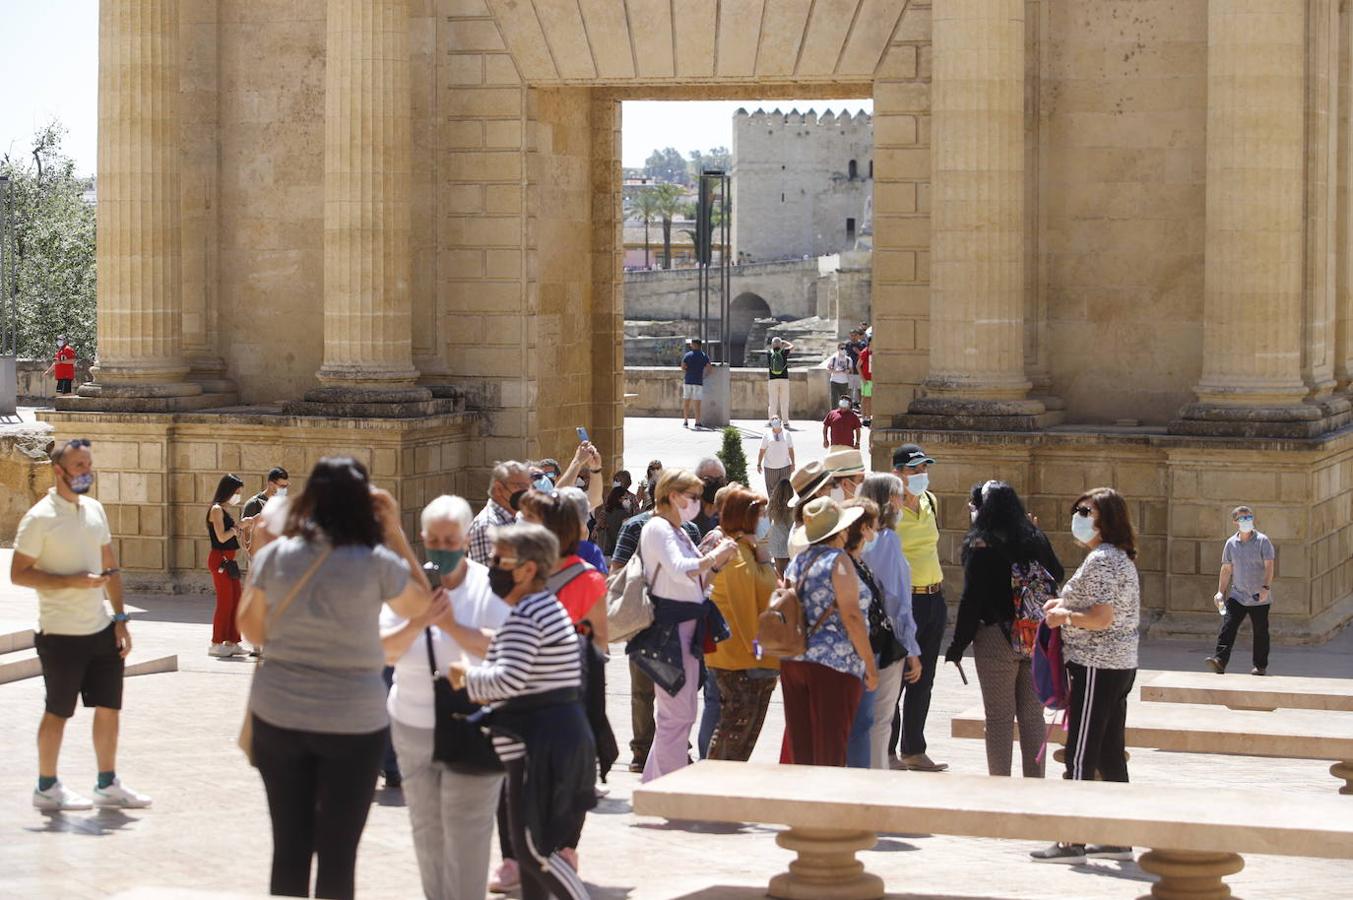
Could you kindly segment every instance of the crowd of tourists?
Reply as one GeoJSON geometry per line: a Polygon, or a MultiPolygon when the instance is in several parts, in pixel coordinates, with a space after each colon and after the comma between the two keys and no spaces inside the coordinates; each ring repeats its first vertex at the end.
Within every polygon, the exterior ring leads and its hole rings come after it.
{"type": "MultiPolygon", "coordinates": [[[[631,700],[630,770],[648,782],[702,759],[749,760],[778,685],[785,708],[779,758],[785,763],[940,772],[925,735],[947,616],[939,547],[941,506],[929,479],[936,460],[914,443],[893,450],[891,471],[870,473],[857,447],[833,446],[824,460],[797,466],[774,421],[757,461],[766,490],[730,482],[719,458],[702,458],[690,469],[653,460],[638,483],[624,470],[605,482],[600,451],[584,440],[566,468],[553,459],[498,462],[479,512],[462,496],[437,496],[419,514],[423,559],[414,551],[395,498],[372,485],[362,462],[344,456],[320,460],[295,496],[281,467],[241,509],[243,480],[224,476],[206,513],[217,602],[210,653],[259,652],[240,743],[265,784],[273,829],[272,893],[298,895],[318,896],[352,897],[356,851],[380,775],[404,786],[423,889],[429,898],[473,897],[519,889],[527,900],[588,896],[578,875],[584,822],[619,751],[604,709],[610,647],[624,641],[631,700]],[[801,620],[796,645],[775,622],[801,620]],[[489,859],[496,827],[502,859],[489,859]],[[235,554],[251,554],[243,579],[235,554]]],[[[1044,713],[1031,673],[1040,626],[1060,631],[1069,690],[1065,778],[1127,781],[1124,724],[1136,669],[1140,603],[1134,531],[1125,499],[1110,487],[1086,491],[1067,509],[1069,531],[1089,553],[1070,577],[1012,485],[991,479],[971,487],[955,628],[942,660],[959,664],[971,645],[985,710],[988,772],[1009,776],[1016,722],[1024,777],[1043,777],[1044,713]]],[[[121,784],[114,767],[124,661],[132,643],[106,517],[92,497],[93,457],[89,442],[76,440],[52,449],[55,488],[24,517],[16,539],[12,580],[40,593],[39,651],[47,687],[34,805],[46,810],[148,806],[151,799],[121,784]],[[92,708],[99,775],[92,801],[66,788],[55,776],[62,734],[80,696],[92,708]]],[[[1227,542],[1219,601],[1226,616],[1225,641],[1267,595],[1273,551],[1244,506],[1236,510],[1237,536],[1227,542]]],[[[1130,848],[1057,844],[1032,855],[1043,862],[1131,856],[1130,848]]]]}

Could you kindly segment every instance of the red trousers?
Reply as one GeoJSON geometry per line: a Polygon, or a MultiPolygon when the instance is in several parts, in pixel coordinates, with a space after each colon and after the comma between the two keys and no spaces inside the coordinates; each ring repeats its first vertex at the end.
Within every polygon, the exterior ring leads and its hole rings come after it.
{"type": "Polygon", "coordinates": [[[219,570],[226,560],[233,560],[236,555],[235,551],[212,550],[209,556],[208,563],[216,593],[216,604],[213,620],[212,643],[232,642],[239,643],[241,639],[236,620],[236,616],[242,593],[242,584],[240,580],[232,578],[219,570]]]}
{"type": "Polygon", "coordinates": [[[799,765],[846,766],[847,746],[855,714],[864,692],[864,683],[860,678],[816,663],[788,660],[781,664],[781,678],[786,726],[786,739],[792,762],[799,765]]]}

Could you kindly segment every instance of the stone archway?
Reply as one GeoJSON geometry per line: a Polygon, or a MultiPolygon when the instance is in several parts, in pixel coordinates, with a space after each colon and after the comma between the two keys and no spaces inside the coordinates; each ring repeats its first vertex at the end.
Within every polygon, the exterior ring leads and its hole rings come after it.
{"type": "Polygon", "coordinates": [[[746,292],[735,297],[730,305],[728,328],[731,364],[738,367],[746,365],[748,337],[756,320],[772,317],[770,304],[758,294],[746,292]]]}

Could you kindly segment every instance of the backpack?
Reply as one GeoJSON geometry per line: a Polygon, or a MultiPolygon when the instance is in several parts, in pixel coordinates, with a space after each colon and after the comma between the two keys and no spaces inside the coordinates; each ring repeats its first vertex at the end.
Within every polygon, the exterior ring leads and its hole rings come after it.
{"type": "Polygon", "coordinates": [[[769,358],[769,368],[770,374],[776,375],[780,375],[785,373],[787,369],[787,360],[783,351],[771,350],[769,358]]]}
{"type": "Polygon", "coordinates": [[[1032,657],[1039,627],[1045,617],[1043,605],[1056,596],[1056,583],[1043,565],[1035,559],[1024,563],[1011,562],[1011,587],[1014,612],[1010,632],[1010,639],[1013,651],[1027,659],[1032,657]]]}
{"type": "Polygon", "coordinates": [[[1070,687],[1063,656],[1061,630],[1049,627],[1044,621],[1037,626],[1036,639],[1032,656],[1032,679],[1035,692],[1046,709],[1065,710],[1069,704],[1070,687]]]}
{"type": "Polygon", "coordinates": [[[548,577],[545,584],[546,591],[557,595],[559,591],[593,567],[588,563],[580,561],[548,577]]]}
{"type": "Polygon", "coordinates": [[[876,658],[878,667],[883,669],[904,658],[907,654],[897,638],[891,619],[888,616],[882,600],[882,591],[872,573],[862,561],[853,560],[860,580],[868,586],[871,592],[871,599],[867,614],[871,649],[876,658]]]}
{"type": "MultiPolygon", "coordinates": [[[[806,653],[808,638],[820,628],[837,606],[834,600],[809,630],[805,630],[803,606],[799,596],[799,585],[791,587],[780,588],[773,592],[766,610],[759,615],[755,643],[758,654],[780,659],[800,656],[806,653]]],[[[805,572],[811,563],[803,565],[805,572]]]]}

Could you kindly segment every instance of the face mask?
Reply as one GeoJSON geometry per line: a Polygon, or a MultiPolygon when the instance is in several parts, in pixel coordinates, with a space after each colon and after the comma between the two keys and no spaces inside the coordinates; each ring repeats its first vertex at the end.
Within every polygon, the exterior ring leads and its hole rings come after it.
{"type": "Polygon", "coordinates": [[[288,494],[288,487],[281,487],[276,490],[275,497],[286,497],[288,494]]]}
{"type": "Polygon", "coordinates": [[[970,510],[970,521],[975,524],[976,520],[978,516],[978,510],[970,510]]]}
{"type": "Polygon", "coordinates": [[[242,495],[236,492],[228,501],[230,505],[239,505],[242,499],[242,495]]]}
{"type": "Polygon", "coordinates": [[[1242,533],[1249,533],[1254,531],[1254,522],[1253,518],[1243,517],[1237,520],[1238,530],[1242,533]]]}
{"type": "Polygon", "coordinates": [[[844,502],[846,498],[843,488],[838,485],[832,488],[829,495],[832,499],[839,503],[844,502]]]}
{"type": "Polygon", "coordinates": [[[525,490],[519,490],[511,493],[509,497],[509,508],[515,511],[519,509],[521,498],[528,492],[525,490]]]}
{"type": "Polygon", "coordinates": [[[1098,533],[1092,517],[1075,514],[1072,519],[1071,530],[1074,538],[1082,544],[1088,544],[1098,533]]]}
{"type": "Polygon", "coordinates": [[[914,496],[921,496],[926,492],[929,486],[928,473],[916,473],[908,476],[906,482],[907,491],[914,496]]]}
{"type": "Polygon", "coordinates": [[[488,574],[489,586],[495,595],[504,599],[510,595],[516,586],[514,575],[514,570],[491,567],[488,574]]]}
{"type": "Polygon", "coordinates": [[[762,516],[758,521],[755,531],[755,536],[758,542],[766,540],[771,526],[770,520],[766,516],[762,516]]]}
{"type": "Polygon", "coordinates": [[[455,571],[465,556],[465,550],[458,550],[454,551],[441,549],[428,549],[427,554],[429,563],[436,568],[438,575],[448,575],[455,571]]]}
{"type": "Polygon", "coordinates": [[[624,483],[620,480],[615,480],[612,484],[612,488],[622,488],[624,483]]]}
{"type": "Polygon", "coordinates": [[[716,493],[725,485],[723,479],[716,478],[711,480],[706,480],[704,484],[703,495],[702,499],[706,503],[714,503],[716,493]]]}
{"type": "Polygon", "coordinates": [[[580,477],[575,480],[575,485],[577,488],[585,490],[588,485],[587,481],[581,477],[580,477]]]}
{"type": "Polygon", "coordinates": [[[541,475],[532,482],[532,488],[543,493],[548,493],[554,490],[554,484],[547,476],[541,475]]]}
{"type": "Polygon", "coordinates": [[[68,478],[68,485],[73,493],[80,495],[87,493],[91,488],[93,483],[94,477],[92,473],[84,474],[68,478]]]}
{"type": "Polygon", "coordinates": [[[849,410],[851,406],[849,399],[838,403],[838,408],[842,410],[849,410]]]}
{"type": "Polygon", "coordinates": [[[877,544],[878,535],[876,535],[864,543],[861,551],[867,553],[877,544]]]}
{"type": "Polygon", "coordinates": [[[683,523],[688,523],[694,520],[700,511],[700,506],[699,502],[691,498],[683,496],[679,503],[679,509],[680,517],[683,523]]]}

